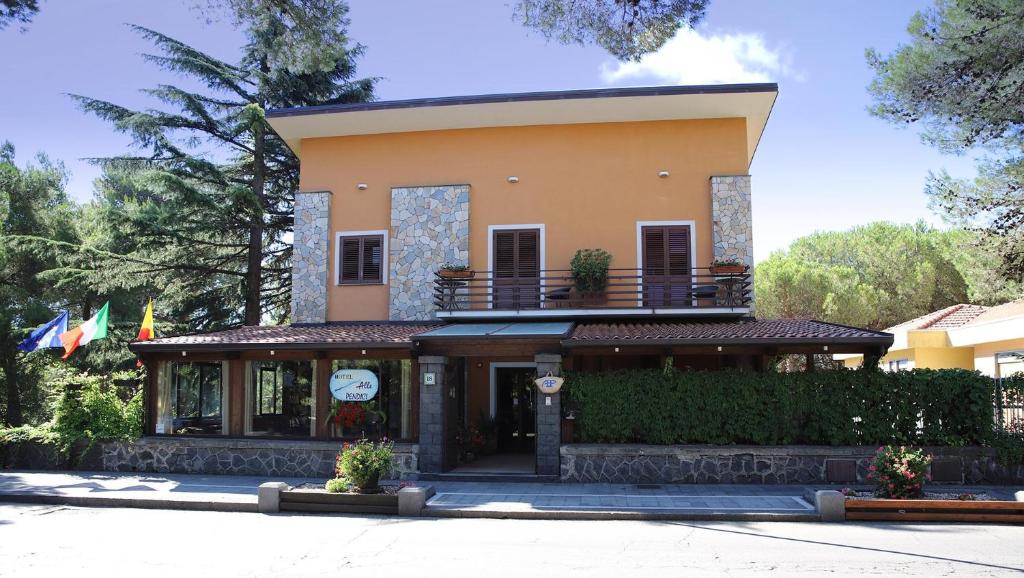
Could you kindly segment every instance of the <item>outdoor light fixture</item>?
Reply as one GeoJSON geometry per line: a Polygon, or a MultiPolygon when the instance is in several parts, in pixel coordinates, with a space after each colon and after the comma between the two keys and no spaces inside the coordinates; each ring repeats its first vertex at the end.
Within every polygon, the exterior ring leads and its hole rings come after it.
{"type": "Polygon", "coordinates": [[[717,349],[718,352],[722,352],[722,346],[718,346],[717,349]]]}
{"type": "Polygon", "coordinates": [[[273,356],[275,355],[275,350],[270,350],[270,355],[273,356]]]}
{"type": "Polygon", "coordinates": [[[614,350],[614,352],[618,353],[620,351],[619,347],[615,347],[614,350]]]}
{"type": "Polygon", "coordinates": [[[362,355],[366,355],[367,351],[364,349],[362,349],[361,352],[362,355]]]}
{"type": "Polygon", "coordinates": [[[366,190],[368,187],[369,186],[365,183],[358,183],[357,185],[357,189],[360,190],[366,190]]]}
{"type": "Polygon", "coordinates": [[[670,173],[666,170],[663,170],[659,172],[658,175],[660,178],[666,178],[668,177],[670,173]]]}
{"type": "Polygon", "coordinates": [[[824,345],[826,346],[823,346],[823,350],[826,351],[828,351],[828,345],[824,345]]]}
{"type": "Polygon", "coordinates": [[[184,351],[181,352],[182,356],[183,357],[184,357],[188,354],[184,351]]]}
{"type": "Polygon", "coordinates": [[[507,180],[509,183],[514,184],[519,182],[519,180],[518,176],[508,176],[507,180]]]}

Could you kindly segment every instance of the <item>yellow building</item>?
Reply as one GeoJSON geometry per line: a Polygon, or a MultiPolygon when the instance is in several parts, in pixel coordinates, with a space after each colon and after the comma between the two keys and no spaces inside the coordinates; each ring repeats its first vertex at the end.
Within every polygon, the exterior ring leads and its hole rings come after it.
{"type": "MultiPolygon", "coordinates": [[[[908,321],[885,330],[894,335],[894,343],[885,356],[880,359],[880,366],[885,370],[924,368],[933,369],[956,368],[977,370],[992,377],[1004,377],[1024,371],[1024,298],[1013,302],[993,307],[965,304],[958,304],[908,321]]],[[[863,362],[863,355],[835,355],[848,367],[859,367],[863,362]]]]}

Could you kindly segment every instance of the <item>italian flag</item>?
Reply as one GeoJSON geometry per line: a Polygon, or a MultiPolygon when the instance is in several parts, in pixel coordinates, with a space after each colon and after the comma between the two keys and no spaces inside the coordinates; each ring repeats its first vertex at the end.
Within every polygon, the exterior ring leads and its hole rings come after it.
{"type": "Polygon", "coordinates": [[[107,301],[97,314],[74,329],[68,331],[63,333],[59,336],[65,350],[62,359],[66,359],[79,347],[87,344],[96,339],[102,339],[107,337],[108,315],[109,303],[107,301]]]}

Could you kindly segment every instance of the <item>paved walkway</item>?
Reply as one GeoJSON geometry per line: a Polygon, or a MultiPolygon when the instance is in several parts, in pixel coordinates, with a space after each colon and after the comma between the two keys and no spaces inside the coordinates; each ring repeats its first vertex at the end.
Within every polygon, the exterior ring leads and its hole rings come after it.
{"type": "Polygon", "coordinates": [[[263,477],[179,474],[133,474],[106,472],[0,472],[0,501],[66,504],[70,505],[230,511],[256,511],[258,485],[267,481],[283,481],[295,485],[311,481],[323,481],[298,478],[269,478],[263,477]]]}
{"type": "MultiPolygon", "coordinates": [[[[806,521],[818,519],[810,496],[817,489],[835,489],[835,486],[792,485],[772,486],[748,485],[661,485],[647,486],[602,484],[518,483],[431,481],[418,484],[432,486],[436,493],[427,503],[426,515],[438,517],[555,518],[599,519],[694,519],[806,521]]],[[[176,474],[137,474],[102,472],[0,472],[0,501],[27,502],[95,506],[256,512],[258,486],[265,481],[283,481],[291,485],[322,483],[322,479],[176,474]]],[[[942,486],[950,491],[987,492],[995,497],[1012,500],[1015,488],[982,486],[959,488],[942,486]]]]}

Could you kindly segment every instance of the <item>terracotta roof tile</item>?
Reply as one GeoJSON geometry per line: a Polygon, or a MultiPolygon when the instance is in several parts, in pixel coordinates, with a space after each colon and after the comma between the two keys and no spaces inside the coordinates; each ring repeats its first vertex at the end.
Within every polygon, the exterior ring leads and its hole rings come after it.
{"type": "Polygon", "coordinates": [[[379,322],[311,325],[252,326],[209,333],[158,338],[150,341],[132,343],[131,350],[138,351],[211,349],[217,350],[232,349],[268,349],[272,347],[283,349],[292,349],[310,346],[327,347],[339,347],[363,345],[375,347],[399,347],[411,345],[411,336],[435,327],[435,323],[393,323],[379,322]]]}
{"type": "Polygon", "coordinates": [[[588,341],[601,342],[661,341],[706,342],[725,341],[743,343],[753,343],[777,341],[799,342],[804,341],[814,342],[827,341],[841,342],[846,341],[877,341],[881,343],[891,342],[892,336],[886,333],[811,320],[789,320],[713,321],[622,323],[579,323],[567,341],[569,345],[584,344],[588,341]]]}
{"type": "Polygon", "coordinates": [[[967,304],[959,304],[935,311],[888,328],[887,331],[904,330],[949,329],[959,327],[971,322],[990,309],[984,306],[967,304]]]}
{"type": "Polygon", "coordinates": [[[1024,315],[1024,299],[1020,299],[997,306],[989,307],[981,314],[975,317],[970,323],[973,324],[979,324],[1019,316],[1024,315]]]}

